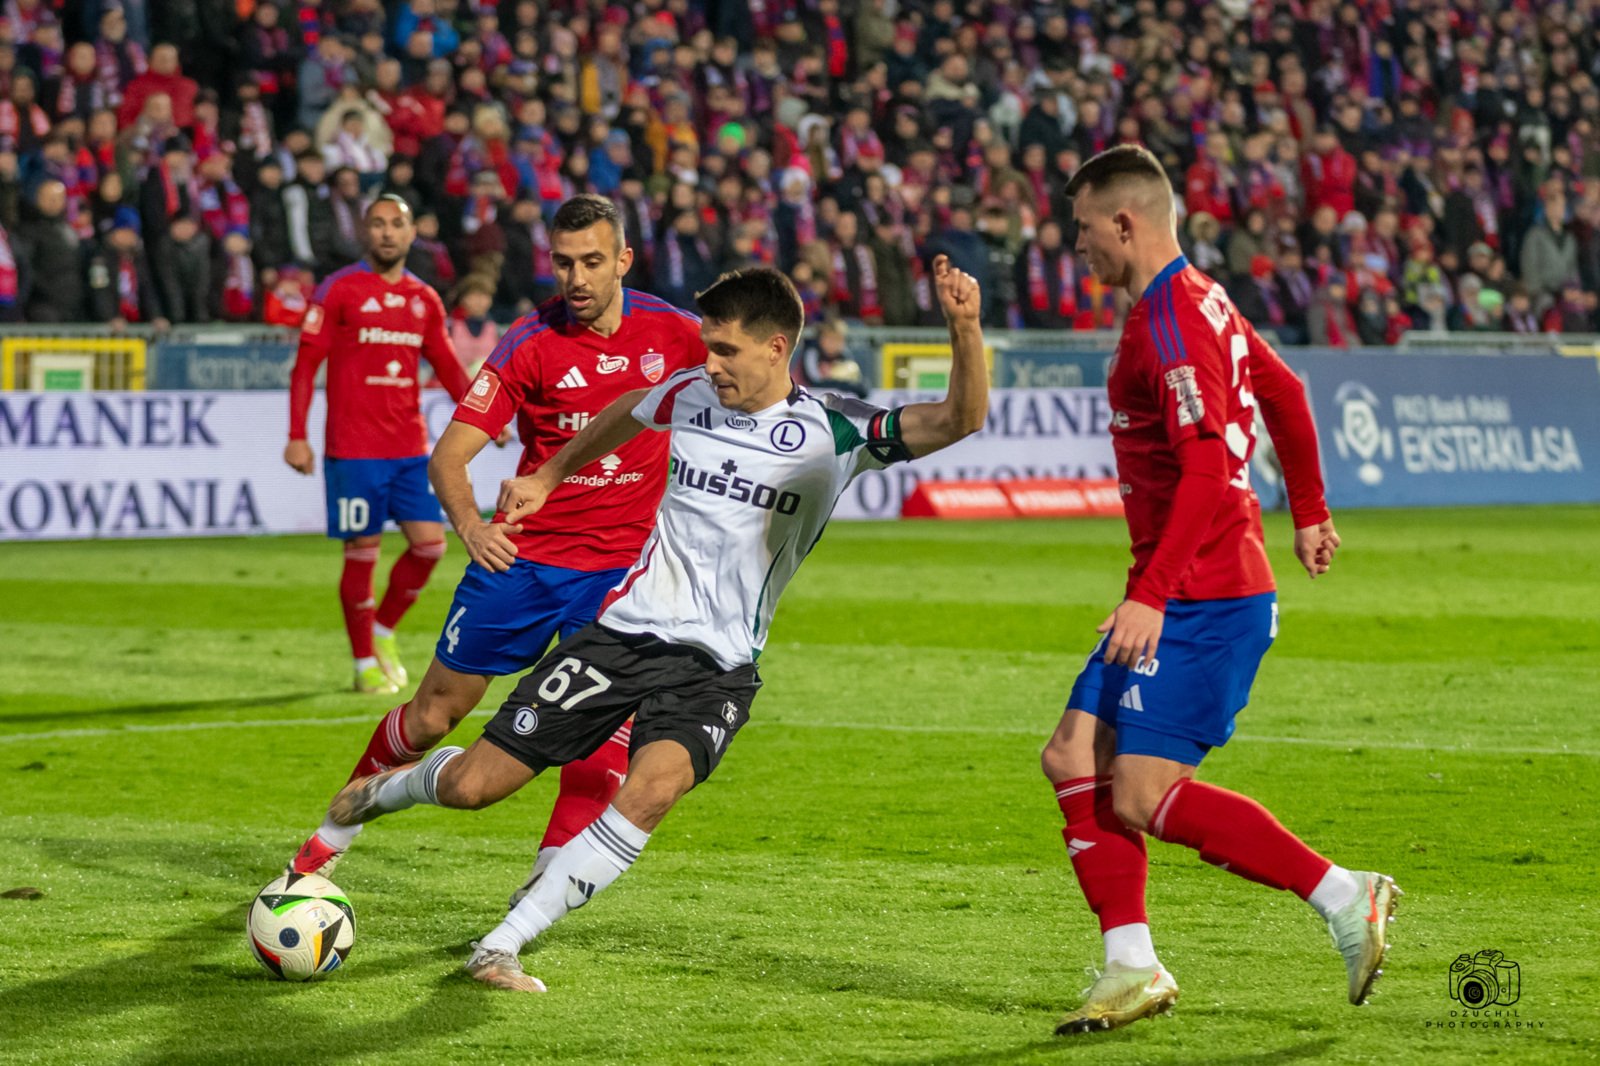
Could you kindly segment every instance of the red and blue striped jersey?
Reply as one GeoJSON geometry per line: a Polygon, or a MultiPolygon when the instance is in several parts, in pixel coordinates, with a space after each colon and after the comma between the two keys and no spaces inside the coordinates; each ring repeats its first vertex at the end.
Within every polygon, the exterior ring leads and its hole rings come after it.
{"type": "Polygon", "coordinates": [[[1282,461],[1297,528],[1327,519],[1314,427],[1300,380],[1236,309],[1221,286],[1180,256],[1158,274],[1129,313],[1111,366],[1108,384],[1114,450],[1134,558],[1127,584],[1128,598],[1162,608],[1168,599],[1205,600],[1245,597],[1273,590],[1275,584],[1264,546],[1259,502],[1250,485],[1250,460],[1256,445],[1256,412],[1260,408],[1282,461]],[[1220,455],[1226,484],[1212,514],[1176,514],[1174,503],[1186,456],[1220,455]],[[1221,448],[1184,450],[1187,442],[1220,441],[1221,448]]]}

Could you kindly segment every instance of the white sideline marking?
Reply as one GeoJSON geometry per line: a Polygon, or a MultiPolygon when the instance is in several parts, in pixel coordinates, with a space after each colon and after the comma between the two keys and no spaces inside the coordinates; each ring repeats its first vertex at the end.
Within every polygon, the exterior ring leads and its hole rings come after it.
{"type": "MultiPolygon", "coordinates": [[[[227,729],[276,729],[309,726],[336,726],[374,723],[382,716],[372,714],[347,716],[280,719],[223,720],[185,723],[133,724],[117,727],[90,727],[26,733],[0,734],[0,744],[80,738],[94,738],[127,734],[170,733],[227,729]]],[[[1477,746],[1401,741],[1377,741],[1255,735],[1237,735],[1233,740],[1254,743],[1298,745],[1342,749],[1368,749],[1392,751],[1432,751],[1451,754],[1569,756],[1600,758],[1600,751],[1568,748],[1510,747],[1488,744],[1477,746]]],[[[1038,737],[1042,739],[1047,733],[1018,727],[1000,727],[813,721],[757,721],[750,726],[940,734],[974,733],[1038,737]]],[[[488,709],[473,711],[468,717],[486,717],[494,712],[488,709]]]]}

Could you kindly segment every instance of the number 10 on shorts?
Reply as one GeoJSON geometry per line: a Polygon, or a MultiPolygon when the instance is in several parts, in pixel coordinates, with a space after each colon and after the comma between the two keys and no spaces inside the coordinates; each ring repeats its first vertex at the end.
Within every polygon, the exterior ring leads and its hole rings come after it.
{"type": "Polygon", "coordinates": [[[609,689],[613,682],[598,670],[572,657],[564,657],[540,685],[536,693],[545,703],[557,704],[564,710],[571,710],[585,700],[609,689]],[[594,682],[591,686],[580,690],[563,700],[574,680],[580,676],[594,682]]]}
{"type": "Polygon", "coordinates": [[[339,497],[336,501],[339,532],[365,529],[370,522],[370,505],[366,499],[358,497],[339,497]]]}

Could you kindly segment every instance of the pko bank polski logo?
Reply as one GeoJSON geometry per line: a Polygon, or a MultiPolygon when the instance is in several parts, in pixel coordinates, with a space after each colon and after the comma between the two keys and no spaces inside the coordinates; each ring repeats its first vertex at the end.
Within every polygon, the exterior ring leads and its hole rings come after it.
{"type": "Polygon", "coordinates": [[[1380,458],[1386,462],[1393,458],[1395,449],[1393,431],[1381,424],[1378,413],[1379,401],[1376,395],[1360,382],[1343,382],[1334,395],[1340,412],[1339,423],[1334,433],[1336,448],[1342,460],[1359,462],[1357,476],[1362,483],[1369,486],[1379,485],[1384,477],[1384,468],[1376,461],[1380,458]]]}

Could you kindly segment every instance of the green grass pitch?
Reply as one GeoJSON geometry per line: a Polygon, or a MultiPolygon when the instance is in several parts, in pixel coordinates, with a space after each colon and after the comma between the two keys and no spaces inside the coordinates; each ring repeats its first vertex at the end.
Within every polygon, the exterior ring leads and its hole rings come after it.
{"type": "MultiPolygon", "coordinates": [[[[1600,1057],[1600,907],[1594,892],[1600,805],[1600,521],[1594,508],[1348,513],[1336,570],[1313,584],[1292,569],[1286,520],[1268,520],[1284,623],[1233,741],[1202,767],[1204,778],[1249,792],[1336,862],[1391,872],[1405,890],[1388,968],[1369,1007],[1347,1006],[1343,968],[1321,924],[1300,901],[1216,871],[1182,849],[1152,843],[1150,904],[1157,945],[1183,990],[1174,1014],[1096,1037],[1053,1038],[1056,1016],[1075,1003],[1101,950],[1060,841],[1061,819],[1036,759],[1097,624],[1119,597],[1127,536],[1120,522],[835,525],[780,607],[753,717],[715,778],[670,816],[632,871],[523,956],[549,995],[494,994],[460,973],[467,941],[493,927],[529,863],[555,787],[550,779],[483,813],[417,809],[372,825],[337,872],[361,923],[348,966],[313,986],[272,982],[243,945],[244,907],[313,826],[389,701],[352,695],[335,591],[338,552],[319,538],[0,545],[0,891],[33,885],[41,898],[0,898],[0,1063],[27,1063],[946,1063],[1591,1062],[1600,1057]],[[1489,1027],[1464,1028],[1446,989],[1450,961],[1489,947],[1520,964],[1521,998],[1489,1027]]],[[[408,620],[402,643],[417,672],[425,665],[464,557],[457,544],[408,620]]],[[[464,744],[482,727],[480,714],[456,734],[464,744]]]]}

